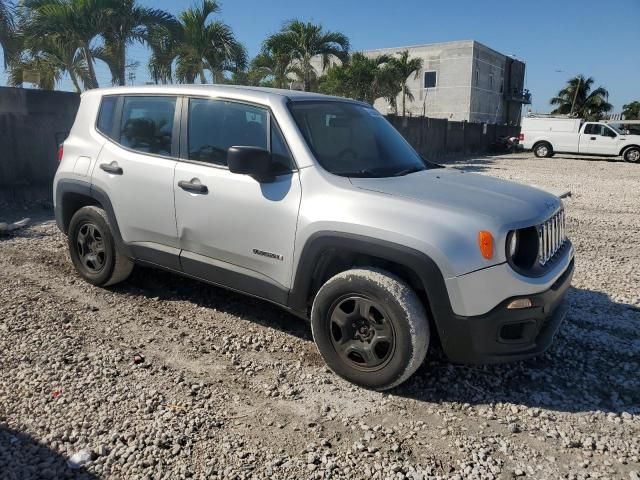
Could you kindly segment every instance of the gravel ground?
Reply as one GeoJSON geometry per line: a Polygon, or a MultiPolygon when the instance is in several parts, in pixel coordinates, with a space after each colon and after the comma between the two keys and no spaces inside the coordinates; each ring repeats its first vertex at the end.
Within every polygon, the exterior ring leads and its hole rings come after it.
{"type": "MultiPolygon", "coordinates": [[[[640,165],[562,157],[539,159],[519,154],[447,163],[451,166],[558,190],[570,189],[574,195],[566,202],[569,232],[577,250],[577,268],[569,298],[572,308],[548,353],[530,361],[498,366],[454,366],[431,353],[413,378],[390,393],[373,393],[345,383],[327,370],[313,345],[308,325],[268,304],[170,274],[138,268],[128,282],[110,289],[95,288],[77,278],[67,257],[65,240],[48,214],[30,210],[37,223],[0,240],[0,479],[61,478],[165,479],[188,478],[327,478],[406,479],[615,478],[640,479],[640,216],[640,165]]],[[[24,214],[4,210],[0,218],[24,214]]]]}

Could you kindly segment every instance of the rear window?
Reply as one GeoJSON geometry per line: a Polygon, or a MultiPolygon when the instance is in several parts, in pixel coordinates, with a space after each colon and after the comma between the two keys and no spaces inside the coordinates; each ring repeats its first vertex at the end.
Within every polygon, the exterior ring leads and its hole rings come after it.
{"type": "Polygon", "coordinates": [[[114,131],[114,117],[117,100],[117,97],[113,96],[109,96],[107,97],[103,97],[101,103],[96,127],[98,131],[111,138],[114,138],[113,129],[114,131]]]}
{"type": "Polygon", "coordinates": [[[122,118],[120,124],[120,144],[126,147],[146,153],[165,155],[172,155],[172,148],[174,119],[176,102],[176,97],[152,96],[154,97],[132,96],[125,97],[122,110],[122,118]]]}

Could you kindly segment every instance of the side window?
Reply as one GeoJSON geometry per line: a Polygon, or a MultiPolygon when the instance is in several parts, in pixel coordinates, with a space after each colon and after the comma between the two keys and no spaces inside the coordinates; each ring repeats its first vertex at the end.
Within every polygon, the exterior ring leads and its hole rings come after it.
{"type": "Polygon", "coordinates": [[[175,97],[152,96],[147,97],[139,96],[132,96],[124,98],[122,117],[120,127],[120,143],[129,148],[143,152],[164,155],[172,155],[172,138],[176,101],[175,97]]]}
{"type": "Polygon", "coordinates": [[[434,88],[436,87],[437,79],[437,75],[436,71],[428,71],[424,72],[424,88],[434,88]]]}
{"type": "Polygon", "coordinates": [[[276,174],[280,174],[290,172],[294,167],[290,153],[287,147],[283,136],[279,128],[275,122],[271,122],[271,151],[276,174]]]}
{"type": "Polygon", "coordinates": [[[205,99],[189,99],[188,131],[188,159],[195,160],[225,166],[227,165],[227,151],[232,146],[253,146],[267,149],[267,123],[268,113],[266,109],[240,103],[205,99]]]}
{"type": "Polygon", "coordinates": [[[595,135],[600,133],[598,132],[596,132],[596,124],[588,124],[585,126],[584,133],[586,135],[595,135]]]}
{"type": "Polygon", "coordinates": [[[602,127],[602,131],[601,135],[608,137],[615,138],[617,135],[613,130],[603,125],[602,127]]]}
{"type": "Polygon", "coordinates": [[[114,96],[106,96],[102,98],[96,126],[97,130],[110,138],[114,138],[113,130],[115,109],[118,97],[114,96]]]}

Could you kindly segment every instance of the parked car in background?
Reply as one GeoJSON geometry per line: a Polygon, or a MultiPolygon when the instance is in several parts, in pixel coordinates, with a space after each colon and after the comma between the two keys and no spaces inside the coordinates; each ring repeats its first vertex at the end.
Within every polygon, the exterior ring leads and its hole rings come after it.
{"type": "Polygon", "coordinates": [[[537,157],[550,157],[557,153],[563,153],[604,156],[622,156],[627,162],[640,162],[640,135],[629,134],[626,130],[622,130],[613,124],[602,122],[586,122],[581,119],[566,117],[533,117],[527,116],[522,119],[521,125],[520,144],[527,150],[532,150],[537,157]]]}
{"type": "Polygon", "coordinates": [[[93,285],[108,286],[127,279],[134,263],[158,267],[270,301],[309,321],[319,352],[333,371],[356,384],[381,391],[405,381],[423,362],[429,345],[440,344],[450,360],[463,363],[486,363],[525,359],[547,349],[567,310],[565,298],[574,271],[574,248],[566,236],[563,203],[558,197],[532,187],[443,167],[424,161],[383,116],[366,103],[304,92],[243,87],[186,85],[118,88],[85,91],[70,135],[64,143],[54,184],[56,221],[67,237],[71,260],[80,275],[93,285]]]}

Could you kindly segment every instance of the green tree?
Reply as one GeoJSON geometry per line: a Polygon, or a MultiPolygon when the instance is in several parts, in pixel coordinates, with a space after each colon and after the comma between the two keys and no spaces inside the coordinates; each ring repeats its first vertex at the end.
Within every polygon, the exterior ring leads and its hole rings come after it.
{"type": "Polygon", "coordinates": [[[555,114],[572,114],[587,120],[598,120],[607,112],[611,111],[613,107],[608,101],[608,91],[602,86],[593,89],[594,80],[591,76],[587,78],[583,75],[579,75],[569,79],[565,87],[560,90],[557,95],[550,100],[550,104],[557,107],[550,113],[555,114]]]}
{"type": "Polygon", "coordinates": [[[636,119],[640,119],[640,101],[634,101],[630,103],[623,105],[623,111],[622,113],[625,119],[629,120],[636,119]]]}
{"type": "Polygon", "coordinates": [[[389,83],[388,71],[384,68],[392,58],[387,55],[382,55],[374,57],[369,57],[356,51],[344,64],[330,67],[325,75],[320,78],[320,91],[323,93],[347,97],[373,104],[377,98],[385,97],[388,91],[389,83]]]}
{"type": "Polygon", "coordinates": [[[413,101],[414,97],[406,83],[407,79],[413,75],[417,80],[423,67],[423,59],[415,57],[410,59],[408,50],[404,50],[398,57],[392,57],[387,66],[390,84],[388,101],[397,112],[396,98],[399,93],[401,95],[402,105],[402,116],[405,116],[406,110],[406,100],[413,101]]]}
{"type": "Polygon", "coordinates": [[[298,20],[290,20],[284,24],[280,31],[268,37],[263,44],[263,51],[276,58],[289,58],[288,69],[299,77],[305,91],[309,91],[318,75],[312,64],[312,59],[317,56],[321,58],[323,72],[327,67],[332,55],[343,61],[347,59],[349,48],[349,40],[344,34],[337,32],[325,31],[322,26],[298,20]]]}
{"type": "Polygon", "coordinates": [[[287,88],[289,81],[289,76],[295,72],[291,68],[292,57],[289,53],[273,51],[263,49],[251,62],[248,74],[250,80],[250,84],[261,85],[268,85],[277,88],[287,88]]]}
{"type": "Polygon", "coordinates": [[[94,47],[96,42],[100,40],[104,16],[104,0],[25,0],[23,3],[22,24],[24,28],[24,35],[31,37],[48,38],[68,48],[78,50],[86,63],[88,75],[87,88],[98,88],[98,83],[95,71],[94,47]]]}
{"type": "Polygon", "coordinates": [[[126,47],[134,42],[148,43],[152,32],[157,35],[159,31],[164,31],[164,35],[168,35],[173,31],[177,30],[179,24],[173,16],[162,10],[144,7],[136,3],[136,0],[101,0],[101,34],[105,42],[96,56],[105,62],[111,71],[113,85],[125,85],[126,81],[125,75],[126,67],[126,47]]]}
{"type": "Polygon", "coordinates": [[[9,60],[13,52],[14,44],[13,40],[14,32],[14,18],[13,5],[5,0],[0,0],[0,46],[3,51],[3,59],[5,68],[8,66],[9,60]]]}
{"type": "Polygon", "coordinates": [[[16,43],[20,45],[21,53],[13,57],[8,83],[15,86],[22,86],[25,72],[37,73],[40,78],[39,87],[45,89],[53,89],[64,73],[68,74],[78,94],[90,83],[88,70],[86,62],[79,50],[73,46],[59,41],[51,37],[41,37],[26,35],[17,36],[16,43]]]}
{"type": "Polygon", "coordinates": [[[225,72],[239,72],[246,67],[247,61],[246,50],[236,38],[231,28],[220,20],[212,20],[210,16],[221,11],[216,0],[202,0],[201,4],[187,9],[180,14],[177,28],[165,32],[152,30],[149,36],[152,53],[149,66],[152,75],[156,80],[170,81],[172,74],[172,65],[175,60],[175,76],[178,81],[184,83],[194,83],[198,78],[202,84],[207,82],[206,70],[211,73],[213,82],[223,82],[225,72]]]}

